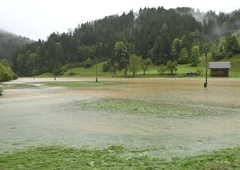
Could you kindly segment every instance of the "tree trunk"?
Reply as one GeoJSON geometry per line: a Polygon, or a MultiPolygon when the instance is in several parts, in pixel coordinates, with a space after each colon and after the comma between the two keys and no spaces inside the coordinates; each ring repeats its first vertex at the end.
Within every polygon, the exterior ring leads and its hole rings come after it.
{"type": "Polygon", "coordinates": [[[128,71],[128,67],[126,65],[125,70],[124,76],[125,75],[126,76],[128,71]]]}

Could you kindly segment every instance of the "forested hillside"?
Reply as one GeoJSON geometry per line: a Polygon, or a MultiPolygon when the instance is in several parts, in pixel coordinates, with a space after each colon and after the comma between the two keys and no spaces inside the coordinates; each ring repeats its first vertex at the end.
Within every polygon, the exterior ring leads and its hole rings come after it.
{"type": "Polygon", "coordinates": [[[25,37],[18,36],[13,34],[0,29],[0,60],[5,59],[11,60],[11,57],[14,51],[15,51],[19,48],[21,48],[28,43],[30,43],[34,42],[25,37]]]}
{"type": "Polygon", "coordinates": [[[40,74],[46,72],[51,72],[58,74],[71,67],[81,66],[90,67],[96,62],[107,61],[104,67],[104,71],[110,71],[125,69],[125,73],[129,65],[129,59],[131,55],[137,56],[143,64],[151,62],[156,65],[165,64],[169,61],[176,61],[179,63],[189,63],[194,66],[198,65],[200,55],[210,51],[217,60],[226,56],[230,57],[240,51],[238,41],[240,24],[239,20],[240,14],[239,10],[228,14],[222,13],[217,14],[212,11],[205,13],[189,8],[180,8],[167,10],[162,7],[156,8],[144,8],[136,12],[132,11],[118,15],[106,16],[105,18],[81,24],[76,28],[65,33],[52,33],[48,38],[46,42],[40,40],[31,44],[29,44],[18,50],[12,56],[12,62],[14,71],[20,76],[28,76],[40,74]]]}

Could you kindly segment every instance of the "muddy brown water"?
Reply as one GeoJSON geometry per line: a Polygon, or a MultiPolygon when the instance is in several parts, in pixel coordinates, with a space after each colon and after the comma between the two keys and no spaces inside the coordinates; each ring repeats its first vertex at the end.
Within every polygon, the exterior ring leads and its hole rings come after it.
{"type": "MultiPolygon", "coordinates": [[[[155,78],[141,79],[100,79],[100,81],[110,81],[123,82],[110,85],[86,88],[77,88],[51,87],[43,85],[42,82],[53,81],[52,79],[38,79],[22,78],[17,80],[9,82],[3,84],[4,93],[0,98],[0,152],[9,151],[26,148],[34,146],[49,145],[59,145],[75,147],[80,147],[103,148],[113,145],[122,145],[127,148],[154,149],[149,153],[155,156],[163,158],[180,157],[195,155],[222,148],[239,146],[240,142],[240,79],[220,78],[209,79],[208,88],[203,87],[204,79],[181,78],[179,79],[159,79],[155,78]],[[157,104],[167,104],[173,106],[175,111],[178,107],[188,107],[190,112],[202,111],[208,113],[204,116],[185,116],[181,117],[165,116],[163,117],[156,114],[130,114],[112,110],[94,109],[83,108],[80,106],[73,106],[73,103],[80,102],[102,100],[105,99],[128,99],[157,104]],[[11,86],[14,84],[26,84],[24,83],[32,84],[31,87],[11,86]]],[[[56,81],[91,81],[91,78],[67,79],[60,78],[56,81]]]]}

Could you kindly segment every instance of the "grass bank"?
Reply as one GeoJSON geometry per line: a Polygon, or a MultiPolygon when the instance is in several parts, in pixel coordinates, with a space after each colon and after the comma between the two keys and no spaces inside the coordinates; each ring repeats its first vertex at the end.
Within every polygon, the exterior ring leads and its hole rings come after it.
{"type": "Polygon", "coordinates": [[[170,161],[168,160],[150,157],[147,150],[131,149],[127,149],[121,146],[111,146],[103,150],[83,148],[81,149],[53,146],[43,147],[31,148],[27,150],[12,152],[14,153],[4,153],[0,154],[0,167],[3,169],[16,169],[20,170],[33,169],[82,169],[86,170],[91,169],[129,169],[133,170],[150,169],[168,169],[177,170],[182,169],[186,170],[199,169],[211,170],[216,169],[222,169],[226,170],[231,169],[240,169],[240,148],[224,149],[202,155],[183,158],[174,158],[170,161]]]}
{"type": "Polygon", "coordinates": [[[52,86],[59,86],[71,88],[89,87],[95,87],[99,86],[108,85],[114,84],[117,82],[108,82],[104,81],[96,82],[91,81],[93,82],[87,81],[56,81],[54,82],[48,82],[44,83],[45,85],[52,86]]]}
{"type": "MultiPolygon", "coordinates": [[[[204,77],[205,75],[205,67],[206,61],[204,56],[203,55],[200,59],[200,64],[196,67],[192,67],[192,66],[188,64],[178,65],[178,71],[176,72],[172,75],[167,71],[163,74],[159,74],[158,71],[158,66],[151,66],[146,70],[146,74],[144,76],[142,70],[138,70],[136,76],[137,77],[159,77],[163,78],[186,77],[186,73],[196,73],[196,70],[200,68],[203,71],[200,76],[195,76],[198,77],[204,77]]],[[[116,76],[111,72],[103,72],[103,70],[102,70],[104,62],[102,62],[90,68],[79,67],[71,69],[69,69],[61,76],[59,77],[95,77],[96,75],[96,66],[97,68],[97,73],[99,77],[109,77],[116,76]]],[[[220,60],[216,62],[226,61],[231,61],[230,77],[235,78],[236,78],[240,77],[240,66],[239,68],[240,62],[240,54],[239,54],[229,58],[225,58],[221,60],[220,60]]],[[[45,73],[43,74],[36,77],[53,77],[52,73],[45,73]]],[[[123,72],[124,71],[117,71],[117,77],[124,77],[123,72]]],[[[131,77],[133,75],[132,74],[129,70],[127,77],[131,77]]],[[[215,61],[211,58],[209,58],[208,61],[215,61]]],[[[208,68],[208,76],[210,76],[210,71],[208,68]]]]}
{"type": "MultiPolygon", "coordinates": [[[[186,73],[191,72],[196,72],[197,67],[193,67],[187,64],[185,65],[178,65],[178,71],[176,72],[172,75],[171,76],[169,72],[165,72],[164,74],[159,74],[158,71],[158,66],[150,66],[146,72],[146,74],[144,75],[142,70],[138,70],[136,77],[144,78],[147,77],[156,77],[167,78],[182,77],[186,77],[186,73]]],[[[96,65],[92,66],[94,67],[89,68],[79,67],[67,70],[64,74],[59,77],[95,77],[96,75],[96,65]]],[[[97,67],[98,69],[98,77],[128,77],[132,77],[132,72],[131,74],[130,70],[126,76],[124,76],[123,71],[119,71],[115,72],[118,74],[116,76],[112,73],[114,72],[103,72],[102,69],[104,62],[100,63],[99,63],[97,67]]],[[[47,77],[53,77],[52,73],[44,73],[44,74],[38,76],[36,76],[40,78],[47,77]]],[[[200,68],[204,69],[204,67],[203,66],[198,67],[200,68]]],[[[201,75],[197,77],[201,77],[205,75],[203,74],[201,75]]]]}

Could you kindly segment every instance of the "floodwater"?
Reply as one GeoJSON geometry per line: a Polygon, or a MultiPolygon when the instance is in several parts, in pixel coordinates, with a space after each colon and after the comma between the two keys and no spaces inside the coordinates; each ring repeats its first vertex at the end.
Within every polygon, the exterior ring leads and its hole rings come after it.
{"type": "MultiPolygon", "coordinates": [[[[152,155],[163,158],[180,157],[195,155],[222,148],[239,146],[240,136],[240,79],[221,78],[208,79],[208,88],[203,88],[204,79],[181,78],[169,79],[158,78],[136,79],[121,79],[117,78],[99,79],[101,81],[109,81],[122,82],[109,85],[85,88],[73,88],[45,86],[42,82],[53,81],[53,79],[40,79],[20,78],[20,79],[3,84],[4,93],[0,98],[0,152],[9,151],[16,149],[21,149],[33,146],[46,145],[61,145],[75,147],[80,147],[103,148],[113,145],[122,145],[128,148],[150,149],[152,155]],[[76,105],[73,103],[90,102],[98,101],[107,99],[119,99],[136,100],[145,103],[150,103],[158,105],[168,105],[173,112],[178,109],[186,108],[189,113],[205,113],[200,116],[161,116],[157,114],[139,114],[135,112],[133,114],[105,109],[89,109],[80,105],[76,105]],[[27,86],[20,86],[15,84],[26,84],[30,84],[27,86]]],[[[58,79],[56,81],[95,81],[89,78],[68,79],[58,79]]]]}

